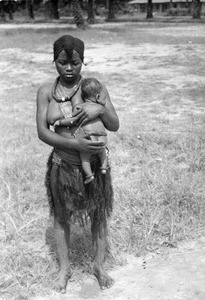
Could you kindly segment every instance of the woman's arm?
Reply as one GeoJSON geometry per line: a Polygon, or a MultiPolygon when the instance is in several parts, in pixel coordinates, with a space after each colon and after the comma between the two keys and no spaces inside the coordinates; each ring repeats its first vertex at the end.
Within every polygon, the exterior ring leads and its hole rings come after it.
{"type": "MultiPolygon", "coordinates": [[[[100,117],[106,129],[110,131],[117,131],[119,128],[119,120],[114,107],[111,102],[109,94],[105,86],[103,84],[103,91],[106,95],[106,102],[105,106],[99,105],[101,104],[91,103],[87,103],[79,104],[78,106],[82,108],[82,110],[79,110],[81,117],[79,123],[80,124],[82,125],[86,123],[91,120],[96,119],[94,118],[100,117]]],[[[78,112],[74,114],[75,117],[78,113],[78,112]]]]}
{"type": "Polygon", "coordinates": [[[104,144],[105,143],[93,141],[87,139],[87,136],[83,137],[79,137],[71,139],[62,136],[54,132],[49,129],[49,125],[47,122],[47,112],[51,90],[51,85],[43,85],[39,90],[37,94],[37,112],[36,117],[38,137],[44,142],[49,145],[58,148],[60,148],[65,151],[68,149],[73,149],[78,151],[82,151],[97,152],[103,148],[104,144]]]}
{"type": "Polygon", "coordinates": [[[106,128],[107,129],[111,131],[117,131],[119,128],[119,119],[117,115],[114,107],[110,99],[109,93],[108,92],[105,86],[103,86],[105,94],[106,94],[106,105],[101,107],[102,109],[102,113],[101,111],[100,115],[99,115],[106,128]]]}

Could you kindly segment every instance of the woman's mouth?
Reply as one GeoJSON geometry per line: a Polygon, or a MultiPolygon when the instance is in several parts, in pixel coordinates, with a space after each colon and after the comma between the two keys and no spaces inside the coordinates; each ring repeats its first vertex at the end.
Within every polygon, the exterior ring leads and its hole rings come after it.
{"type": "Polygon", "coordinates": [[[68,77],[73,77],[74,75],[75,74],[70,74],[66,73],[65,76],[68,77]]]}

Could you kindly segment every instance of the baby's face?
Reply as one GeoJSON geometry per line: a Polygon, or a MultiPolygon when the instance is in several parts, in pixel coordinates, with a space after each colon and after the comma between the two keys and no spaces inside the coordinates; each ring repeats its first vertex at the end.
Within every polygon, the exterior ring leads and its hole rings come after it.
{"type": "Polygon", "coordinates": [[[87,101],[91,101],[95,103],[98,103],[104,106],[105,106],[106,102],[106,96],[104,92],[102,90],[99,94],[95,94],[89,95],[91,96],[87,99],[84,100],[87,101]]]}

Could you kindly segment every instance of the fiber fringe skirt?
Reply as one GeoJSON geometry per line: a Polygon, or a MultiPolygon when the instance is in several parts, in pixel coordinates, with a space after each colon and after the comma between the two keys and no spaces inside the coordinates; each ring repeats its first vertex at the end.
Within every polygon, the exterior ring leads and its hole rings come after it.
{"type": "Polygon", "coordinates": [[[91,161],[91,168],[95,175],[95,179],[88,184],[84,185],[85,175],[81,165],[80,159],[74,155],[70,155],[63,151],[54,149],[48,158],[45,182],[50,209],[50,213],[55,215],[59,222],[75,223],[77,221],[82,227],[87,223],[88,217],[93,218],[93,217],[98,218],[99,222],[103,222],[108,217],[110,217],[113,207],[113,191],[111,179],[111,171],[109,166],[105,175],[100,172],[101,163],[97,155],[93,155],[91,161]]]}

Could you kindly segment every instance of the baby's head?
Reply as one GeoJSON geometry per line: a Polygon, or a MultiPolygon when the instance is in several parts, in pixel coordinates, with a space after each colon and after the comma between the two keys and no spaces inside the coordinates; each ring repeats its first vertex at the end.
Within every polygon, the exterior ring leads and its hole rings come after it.
{"type": "Polygon", "coordinates": [[[106,96],[103,90],[103,86],[102,85],[97,79],[93,78],[85,78],[82,83],[81,86],[82,97],[85,102],[88,101],[90,101],[101,104],[101,105],[105,106],[106,102],[106,96]]]}

